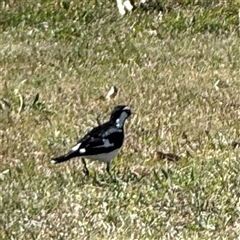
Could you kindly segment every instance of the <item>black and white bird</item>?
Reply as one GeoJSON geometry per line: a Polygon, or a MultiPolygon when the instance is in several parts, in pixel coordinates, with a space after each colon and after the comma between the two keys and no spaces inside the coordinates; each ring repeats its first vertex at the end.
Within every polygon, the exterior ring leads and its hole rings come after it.
{"type": "Polygon", "coordinates": [[[76,145],[72,147],[70,151],[66,154],[58,157],[52,158],[52,163],[56,164],[67,161],[73,158],[78,157],[82,157],[82,161],[84,165],[84,171],[86,175],[90,175],[84,158],[85,157],[91,160],[98,160],[106,163],[106,169],[109,175],[112,176],[110,172],[110,166],[112,161],[115,157],[122,146],[124,141],[124,124],[126,119],[132,114],[131,110],[128,106],[120,105],[115,107],[111,114],[109,121],[102,124],[94,128],[90,131],[82,138],[78,141],[76,145]]]}

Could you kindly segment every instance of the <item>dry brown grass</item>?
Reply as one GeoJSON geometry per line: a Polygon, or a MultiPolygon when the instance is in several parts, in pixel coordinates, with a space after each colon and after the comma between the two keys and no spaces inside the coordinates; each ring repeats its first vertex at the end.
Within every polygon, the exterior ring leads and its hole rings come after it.
{"type": "Polygon", "coordinates": [[[25,3],[24,11],[20,11],[20,6],[13,1],[10,9],[1,5],[4,17],[1,21],[0,56],[0,147],[0,192],[0,239],[210,239],[233,239],[239,237],[239,148],[232,149],[232,141],[239,141],[240,61],[238,18],[238,6],[233,3],[214,2],[207,7],[200,0],[194,6],[186,1],[170,2],[161,22],[157,14],[142,13],[139,9],[131,15],[121,18],[111,2],[106,5],[83,2],[78,5],[74,0],[68,10],[63,8],[60,1],[47,1],[35,6],[25,3]],[[100,114],[102,119],[107,119],[112,108],[118,104],[129,104],[136,113],[126,125],[126,131],[129,135],[122,150],[114,162],[114,171],[119,181],[112,184],[101,164],[92,163],[90,179],[84,177],[80,161],[76,160],[57,166],[50,165],[50,158],[66,151],[83,134],[96,125],[96,117],[100,114]],[[177,163],[160,159],[159,152],[176,154],[182,158],[177,163]],[[107,101],[99,98],[106,95],[112,85],[120,90],[114,99],[107,101]],[[197,16],[195,25],[188,25],[189,11],[197,16]],[[102,184],[97,184],[94,180],[95,173],[102,184]],[[219,12],[224,14],[218,24],[219,12]]]}

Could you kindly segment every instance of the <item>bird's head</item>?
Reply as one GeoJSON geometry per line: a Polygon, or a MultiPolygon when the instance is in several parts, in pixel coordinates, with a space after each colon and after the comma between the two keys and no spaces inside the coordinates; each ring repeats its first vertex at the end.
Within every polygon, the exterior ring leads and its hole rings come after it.
{"type": "Polygon", "coordinates": [[[127,106],[123,105],[120,105],[115,107],[111,114],[110,121],[114,122],[114,125],[115,123],[117,127],[122,128],[126,119],[132,114],[131,109],[127,106]]]}

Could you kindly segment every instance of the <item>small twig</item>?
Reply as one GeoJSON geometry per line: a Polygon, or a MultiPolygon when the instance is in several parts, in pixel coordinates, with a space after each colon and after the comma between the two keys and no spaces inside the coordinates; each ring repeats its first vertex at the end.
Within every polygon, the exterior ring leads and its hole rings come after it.
{"type": "Polygon", "coordinates": [[[101,125],[100,115],[98,115],[96,119],[99,126],[101,125]]]}

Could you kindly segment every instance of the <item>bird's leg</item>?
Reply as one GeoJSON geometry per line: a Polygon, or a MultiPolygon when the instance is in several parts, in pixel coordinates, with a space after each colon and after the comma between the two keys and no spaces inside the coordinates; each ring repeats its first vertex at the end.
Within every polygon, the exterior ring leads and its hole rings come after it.
{"type": "Polygon", "coordinates": [[[89,171],[87,167],[86,162],[84,158],[81,158],[82,162],[84,166],[83,172],[84,172],[86,176],[89,176],[89,171]]]}
{"type": "Polygon", "coordinates": [[[113,181],[116,181],[116,178],[111,174],[110,169],[110,164],[112,163],[108,162],[106,168],[107,173],[108,173],[113,181]]]}
{"type": "Polygon", "coordinates": [[[107,162],[106,169],[107,173],[112,177],[111,173],[110,172],[110,164],[111,163],[107,162]]]}

